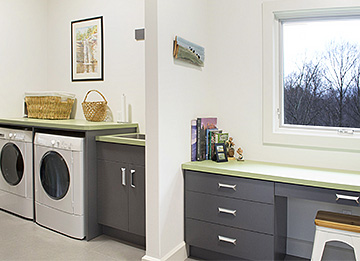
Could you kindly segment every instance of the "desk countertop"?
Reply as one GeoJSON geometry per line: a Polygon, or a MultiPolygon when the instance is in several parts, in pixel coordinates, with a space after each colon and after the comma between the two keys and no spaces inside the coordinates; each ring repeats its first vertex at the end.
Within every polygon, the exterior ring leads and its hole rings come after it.
{"type": "Polygon", "coordinates": [[[84,120],[71,119],[67,120],[47,120],[43,119],[21,118],[0,118],[0,124],[13,125],[29,127],[38,127],[49,128],[62,129],[81,130],[85,131],[94,130],[116,129],[119,128],[134,128],[134,127],[138,129],[138,123],[126,123],[104,122],[92,122],[84,120]]]}
{"type": "Polygon", "coordinates": [[[217,163],[213,161],[207,160],[205,161],[195,161],[182,164],[182,169],[189,170],[198,171],[233,176],[257,179],[279,182],[310,186],[360,192],[360,171],[352,171],[317,168],[280,164],[269,163],[246,160],[242,161],[231,160],[231,161],[223,163],[217,163]]]}

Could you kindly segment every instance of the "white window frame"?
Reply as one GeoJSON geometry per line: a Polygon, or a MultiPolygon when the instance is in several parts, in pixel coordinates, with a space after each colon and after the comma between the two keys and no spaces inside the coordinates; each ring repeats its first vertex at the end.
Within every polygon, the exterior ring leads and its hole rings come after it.
{"type": "Polygon", "coordinates": [[[278,1],[263,2],[263,108],[263,144],[278,145],[297,147],[303,147],[320,148],[330,150],[334,150],[353,151],[360,152],[360,132],[347,128],[332,128],[282,125],[282,116],[278,113],[281,113],[283,80],[282,64],[281,39],[281,20],[309,18],[356,16],[360,16],[360,5],[359,1],[349,0],[282,0],[278,1]]]}

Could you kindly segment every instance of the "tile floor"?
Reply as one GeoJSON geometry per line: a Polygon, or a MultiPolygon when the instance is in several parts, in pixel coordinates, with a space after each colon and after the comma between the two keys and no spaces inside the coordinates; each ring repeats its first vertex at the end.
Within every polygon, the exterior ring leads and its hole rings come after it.
{"type": "Polygon", "coordinates": [[[88,242],[69,238],[39,226],[34,223],[15,216],[0,210],[0,260],[91,260],[120,260],[125,261],[140,260],[145,254],[144,250],[129,246],[121,243],[105,235],[100,236],[88,242]]]}

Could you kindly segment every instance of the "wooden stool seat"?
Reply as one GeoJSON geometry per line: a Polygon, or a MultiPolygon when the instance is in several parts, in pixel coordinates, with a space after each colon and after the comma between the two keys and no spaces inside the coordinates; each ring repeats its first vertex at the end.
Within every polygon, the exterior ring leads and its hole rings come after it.
{"type": "Polygon", "coordinates": [[[356,260],[360,261],[360,216],[350,215],[346,214],[323,211],[318,211],[315,220],[316,228],[311,261],[320,261],[322,257],[323,251],[327,242],[332,241],[336,241],[343,242],[347,244],[353,248],[356,260]]]}
{"type": "Polygon", "coordinates": [[[318,211],[315,219],[315,223],[317,226],[321,226],[336,229],[360,233],[360,216],[350,215],[346,214],[338,213],[323,211],[318,211]]]}

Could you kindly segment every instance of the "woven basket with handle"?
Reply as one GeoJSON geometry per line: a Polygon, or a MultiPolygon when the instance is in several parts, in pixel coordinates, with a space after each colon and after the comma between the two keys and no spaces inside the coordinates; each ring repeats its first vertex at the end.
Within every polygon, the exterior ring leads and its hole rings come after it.
{"type": "Polygon", "coordinates": [[[103,94],[101,93],[97,90],[89,90],[86,95],[83,102],[82,103],[83,112],[86,119],[86,120],[90,121],[99,122],[104,120],[106,116],[107,110],[107,101],[103,94]],[[97,92],[103,99],[103,101],[86,101],[86,100],[88,96],[91,92],[97,92]]]}

